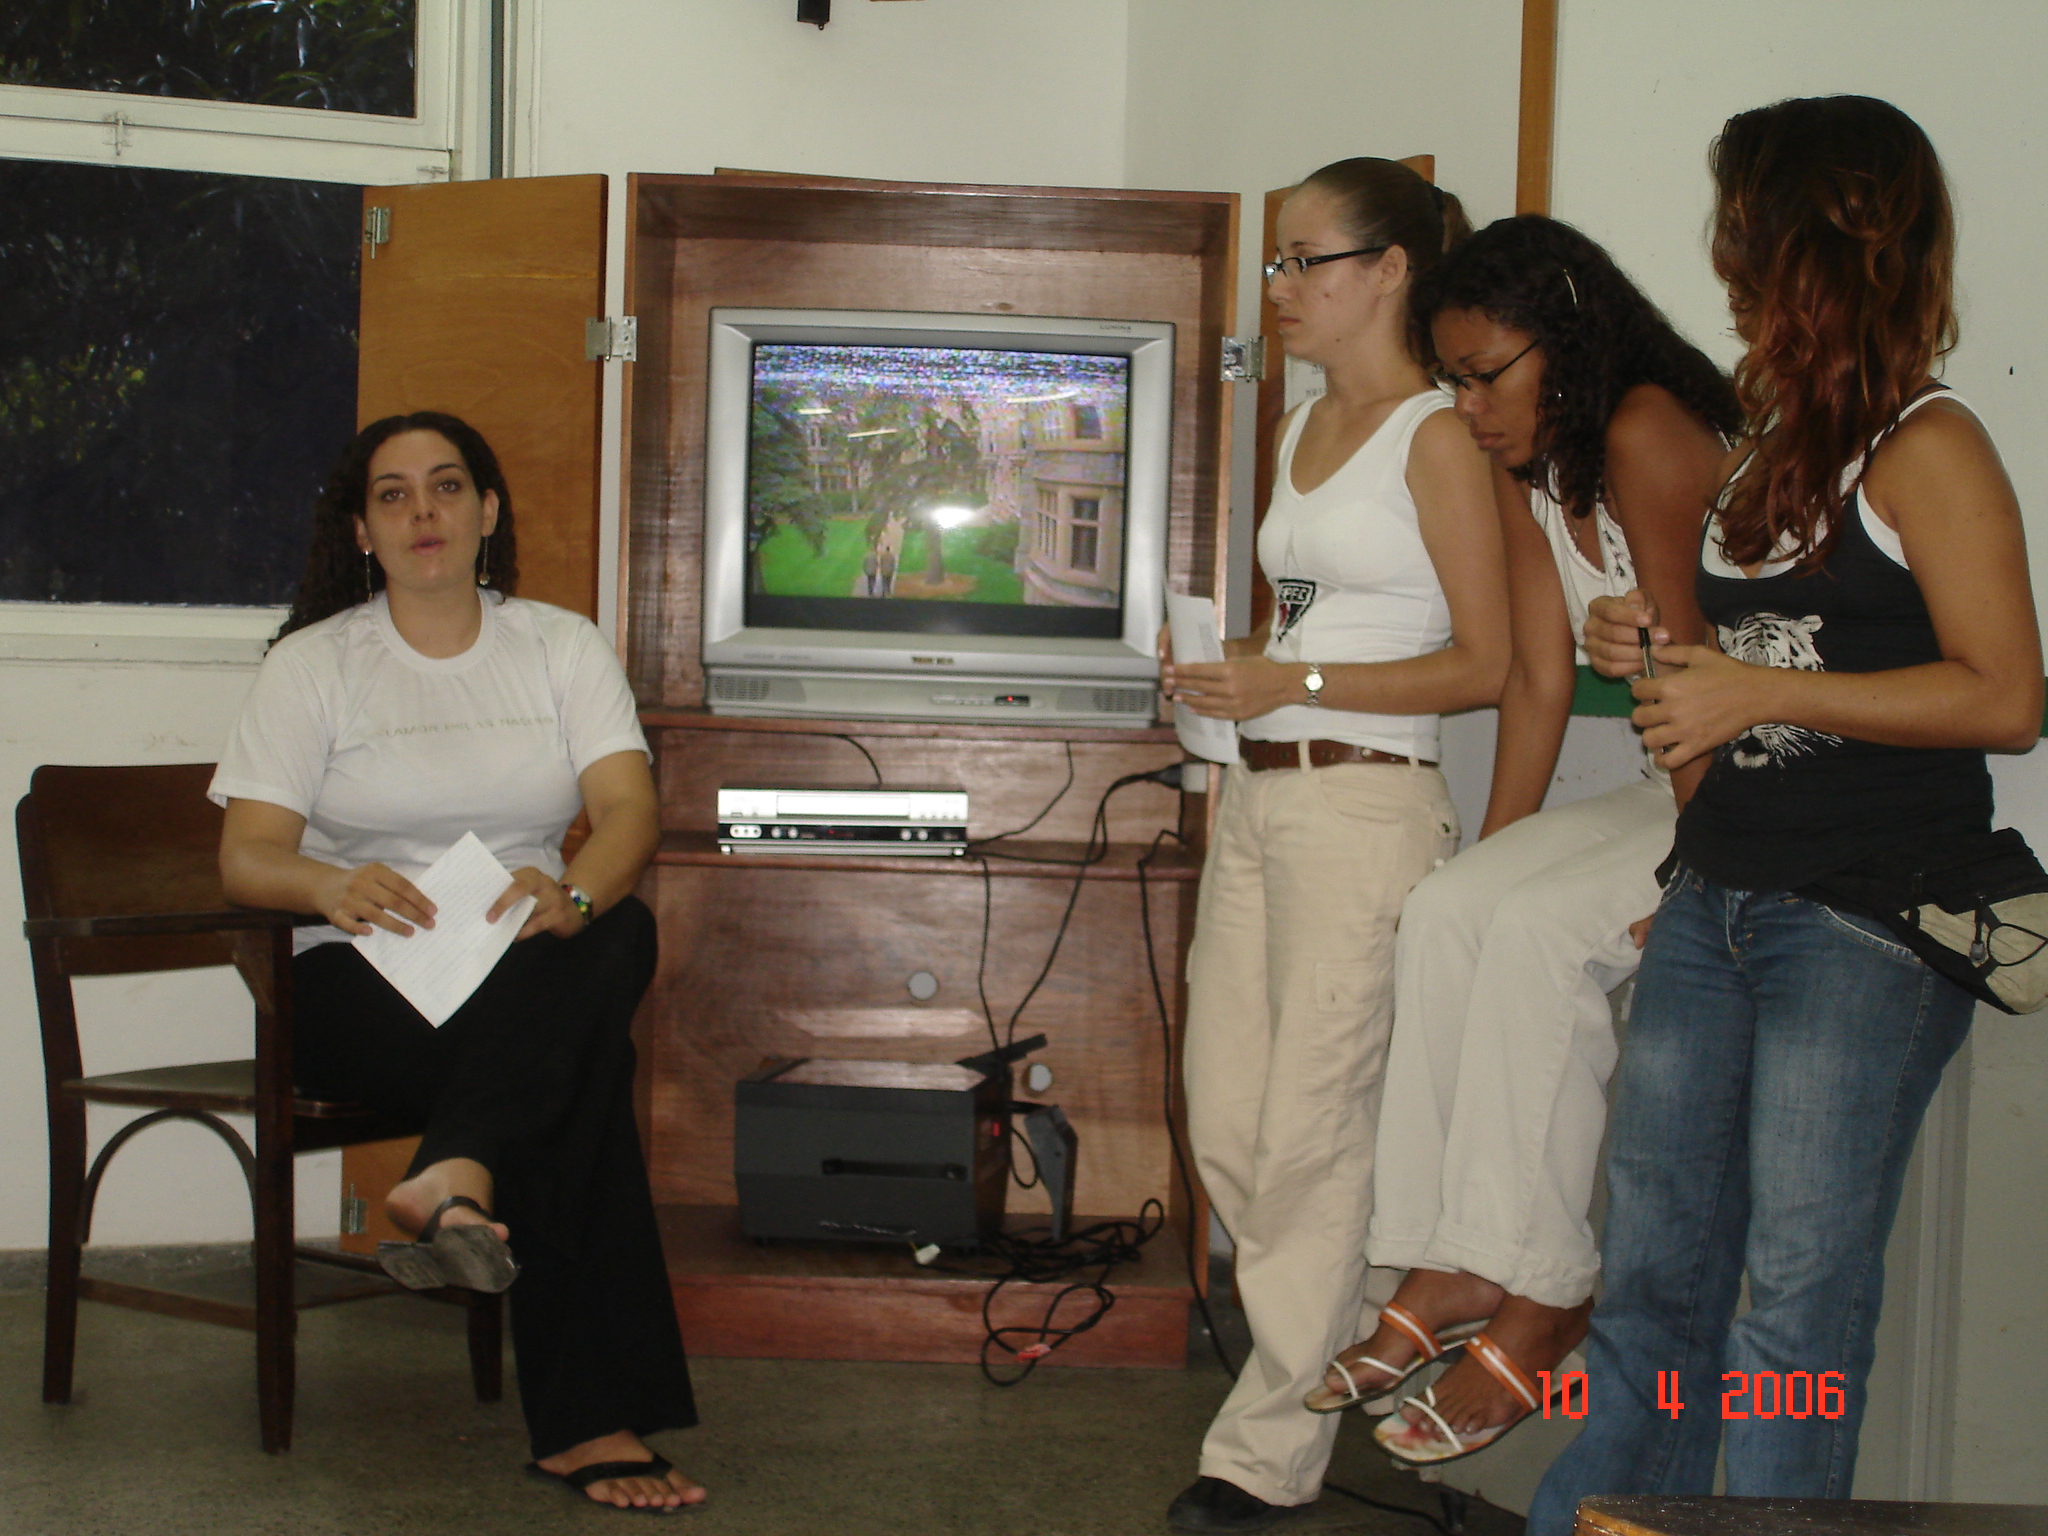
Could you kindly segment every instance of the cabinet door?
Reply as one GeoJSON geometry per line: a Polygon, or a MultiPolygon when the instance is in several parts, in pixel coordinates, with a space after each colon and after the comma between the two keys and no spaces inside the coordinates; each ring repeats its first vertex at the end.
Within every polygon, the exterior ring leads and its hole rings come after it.
{"type": "Polygon", "coordinates": [[[359,421],[419,410],[446,410],[479,428],[500,458],[516,511],[521,594],[595,617],[598,585],[598,480],[602,364],[584,359],[585,321],[602,314],[607,181],[591,175],[365,188],[365,207],[389,209],[388,242],[364,248],[361,266],[359,421]]]}
{"type": "MultiPolygon", "coordinates": [[[[1266,368],[1257,388],[1257,435],[1254,460],[1254,541],[1270,504],[1276,462],[1275,455],[1278,424],[1290,406],[1321,392],[1321,369],[1287,360],[1275,323],[1276,314],[1263,284],[1260,293],[1259,333],[1266,343],[1266,368]]],[[[1296,187],[1290,186],[1265,193],[1260,254],[1262,264],[1277,254],[1276,224],[1279,208],[1296,187]]],[[[1271,616],[1272,596],[1270,585],[1256,573],[1255,561],[1251,606],[1251,626],[1255,630],[1271,616]]],[[[1434,155],[1405,157],[1398,162],[1434,183],[1434,155]]]]}

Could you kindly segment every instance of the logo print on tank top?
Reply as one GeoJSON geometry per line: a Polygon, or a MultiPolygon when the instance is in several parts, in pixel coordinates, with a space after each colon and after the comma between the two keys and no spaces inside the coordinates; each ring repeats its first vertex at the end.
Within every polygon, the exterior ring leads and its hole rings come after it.
{"type": "Polygon", "coordinates": [[[1292,577],[1276,581],[1275,638],[1284,638],[1306,613],[1313,603],[1317,592],[1317,583],[1311,579],[1292,577]]]}
{"type": "MultiPolygon", "coordinates": [[[[1758,612],[1745,616],[1736,627],[1716,626],[1721,648],[1726,655],[1748,664],[1819,672],[1827,670],[1812,637],[1824,624],[1817,615],[1796,619],[1768,612],[1758,612]]],[[[1736,768],[1751,769],[1782,764],[1789,759],[1840,744],[1841,737],[1799,726],[1766,722],[1744,731],[1722,748],[1736,768]]]]}

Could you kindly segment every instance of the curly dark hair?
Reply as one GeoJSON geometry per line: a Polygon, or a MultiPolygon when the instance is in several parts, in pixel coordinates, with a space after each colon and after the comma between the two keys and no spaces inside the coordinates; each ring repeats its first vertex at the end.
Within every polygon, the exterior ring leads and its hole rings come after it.
{"type": "Polygon", "coordinates": [[[494,490],[498,499],[497,523],[478,552],[477,582],[509,596],[515,593],[518,574],[512,498],[496,456],[480,433],[457,417],[442,412],[422,411],[383,418],[362,429],[344,448],[315,506],[313,534],[304,576],[290,612],[271,642],[370,599],[383,584],[383,572],[374,559],[366,559],[356,538],[355,521],[366,512],[370,461],[378,448],[392,438],[408,431],[433,431],[456,447],[479,495],[494,490]]]}
{"type": "Polygon", "coordinates": [[[1494,222],[1462,244],[1425,276],[1412,292],[1411,308],[1426,336],[1430,322],[1444,310],[1471,309],[1540,343],[1544,366],[1534,455],[1513,473],[1544,491],[1574,516],[1590,515],[1606,488],[1606,428],[1627,391],[1645,382],[1662,387],[1726,440],[1738,435],[1744,419],[1731,381],[1704,353],[1684,339],[1598,244],[1567,224],[1539,215],[1521,215],[1494,222]]]}
{"type": "MultiPolygon", "coordinates": [[[[1300,184],[1327,193],[1337,202],[1344,228],[1358,247],[1401,246],[1409,262],[1411,290],[1450,251],[1471,235],[1471,225],[1457,196],[1437,187],[1401,162],[1372,157],[1355,157],[1320,167],[1300,184]]],[[[1407,335],[1410,354],[1419,362],[1426,362],[1430,355],[1425,329],[1416,323],[1412,313],[1407,335]]]]}
{"type": "Polygon", "coordinates": [[[1958,339],[1953,297],[1954,222],[1943,168],[1927,135],[1899,108],[1873,97],[1840,96],[1786,100],[1731,117],[1709,153],[1717,197],[1711,256],[1751,344],[1736,373],[1737,390],[1760,440],[1753,461],[1729,488],[1720,520],[1725,552],[1738,564],[1763,560],[1788,533],[1804,569],[1824,562],[1845,519],[1841,470],[1872,448],[1958,339]]]}

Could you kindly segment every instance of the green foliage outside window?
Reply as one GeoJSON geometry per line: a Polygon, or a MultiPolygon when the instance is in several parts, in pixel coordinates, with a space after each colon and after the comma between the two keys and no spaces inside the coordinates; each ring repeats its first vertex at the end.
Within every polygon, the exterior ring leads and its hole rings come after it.
{"type": "Polygon", "coordinates": [[[359,191],[355,186],[157,170],[0,160],[0,468],[0,600],[267,605],[288,601],[301,571],[312,502],[335,452],[354,429],[359,191]]]}
{"type": "Polygon", "coordinates": [[[414,44],[416,0],[11,0],[0,8],[0,84],[50,87],[408,117],[415,115],[414,44]]]}

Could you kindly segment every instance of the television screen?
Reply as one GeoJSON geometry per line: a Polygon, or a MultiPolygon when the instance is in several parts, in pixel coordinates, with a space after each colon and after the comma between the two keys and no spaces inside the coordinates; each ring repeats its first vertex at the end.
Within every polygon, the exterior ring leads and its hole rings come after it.
{"type": "Polygon", "coordinates": [[[746,624],[781,629],[1116,639],[1123,631],[1125,520],[1132,362],[1129,356],[938,345],[825,344],[755,341],[752,350],[747,475],[746,624]]]}

